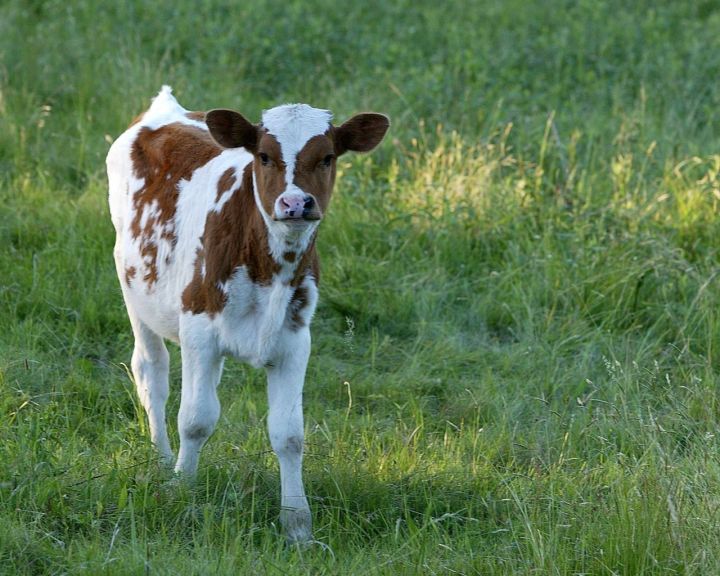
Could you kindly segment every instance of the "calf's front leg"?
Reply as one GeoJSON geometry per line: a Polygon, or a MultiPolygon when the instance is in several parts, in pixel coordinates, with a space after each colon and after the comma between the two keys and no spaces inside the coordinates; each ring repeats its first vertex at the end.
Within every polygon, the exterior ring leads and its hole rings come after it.
{"type": "Polygon", "coordinates": [[[309,330],[305,329],[297,333],[289,333],[284,340],[284,345],[278,359],[267,370],[269,411],[268,418],[268,427],[271,444],[279,462],[281,485],[281,507],[280,520],[288,542],[292,544],[307,542],[312,539],[312,524],[310,512],[302,481],[302,466],[304,435],[302,404],[302,393],[305,375],[310,349],[310,337],[309,330]]]}

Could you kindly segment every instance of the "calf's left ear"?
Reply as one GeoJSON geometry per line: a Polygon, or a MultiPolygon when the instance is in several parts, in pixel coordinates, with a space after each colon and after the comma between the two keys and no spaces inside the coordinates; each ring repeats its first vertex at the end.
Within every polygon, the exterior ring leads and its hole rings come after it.
{"type": "Polygon", "coordinates": [[[257,145],[258,133],[258,127],[250,122],[238,112],[226,109],[215,109],[207,112],[205,119],[211,135],[216,142],[226,148],[232,148],[243,147],[253,153],[257,145]]]}
{"type": "Polygon", "coordinates": [[[370,151],[376,147],[382,140],[390,125],[389,118],[383,114],[373,113],[362,113],[354,116],[335,129],[335,140],[336,154],[339,155],[347,151],[366,152],[370,151]]]}

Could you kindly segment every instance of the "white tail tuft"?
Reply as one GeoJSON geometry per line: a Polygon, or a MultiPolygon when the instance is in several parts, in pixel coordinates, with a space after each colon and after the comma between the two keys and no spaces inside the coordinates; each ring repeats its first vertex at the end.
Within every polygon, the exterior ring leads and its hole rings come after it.
{"type": "Polygon", "coordinates": [[[175,98],[172,94],[172,88],[168,85],[163,85],[159,93],[153,98],[151,108],[154,108],[159,105],[170,103],[177,104],[177,100],[175,98]]]}
{"type": "Polygon", "coordinates": [[[186,120],[185,115],[186,111],[178,102],[172,94],[172,88],[167,85],[163,85],[160,91],[153,99],[151,105],[145,114],[142,121],[143,125],[155,128],[161,125],[176,121],[182,121],[186,120]]]}

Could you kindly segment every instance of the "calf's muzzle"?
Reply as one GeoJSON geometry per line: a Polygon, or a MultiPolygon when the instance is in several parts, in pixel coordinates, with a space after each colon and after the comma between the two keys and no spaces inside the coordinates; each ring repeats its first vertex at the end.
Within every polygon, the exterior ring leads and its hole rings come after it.
{"type": "Polygon", "coordinates": [[[284,193],[277,199],[275,214],[277,220],[318,220],[321,216],[320,212],[317,207],[317,203],[312,195],[301,192],[284,193]]]}

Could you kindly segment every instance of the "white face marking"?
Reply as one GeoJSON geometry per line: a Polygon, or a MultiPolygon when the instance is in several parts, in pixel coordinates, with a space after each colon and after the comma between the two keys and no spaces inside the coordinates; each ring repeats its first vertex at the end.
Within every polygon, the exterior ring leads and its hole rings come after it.
{"type": "Polygon", "coordinates": [[[282,156],[286,166],[285,178],[286,186],[285,192],[300,192],[299,188],[293,184],[296,159],[298,154],[312,137],[324,134],[329,129],[333,114],[327,110],[317,109],[305,104],[287,104],[263,112],[262,119],[262,125],[270,134],[274,136],[280,145],[282,156]]]}
{"type": "Polygon", "coordinates": [[[293,160],[309,139],[317,135],[324,134],[330,126],[332,115],[329,111],[313,108],[305,104],[287,104],[263,112],[262,119],[262,126],[277,139],[283,152],[283,158],[286,162],[293,160]]]}

